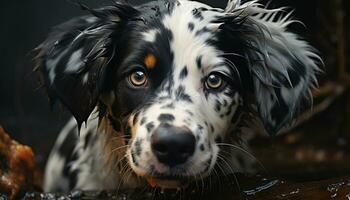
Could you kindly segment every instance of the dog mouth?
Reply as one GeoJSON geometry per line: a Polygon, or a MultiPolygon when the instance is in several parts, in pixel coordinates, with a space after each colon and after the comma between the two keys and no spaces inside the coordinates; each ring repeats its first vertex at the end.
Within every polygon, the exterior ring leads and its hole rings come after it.
{"type": "Polygon", "coordinates": [[[156,176],[146,176],[145,178],[149,185],[153,188],[172,189],[182,189],[187,187],[195,178],[191,176],[184,176],[166,175],[160,175],[156,176]]]}
{"type": "Polygon", "coordinates": [[[177,190],[186,188],[199,178],[203,178],[207,176],[208,175],[207,171],[207,167],[206,169],[202,171],[195,174],[191,174],[187,172],[185,171],[187,170],[181,171],[177,171],[173,173],[159,173],[152,171],[154,172],[143,176],[146,180],[148,182],[149,186],[153,188],[170,189],[177,189],[177,190]]]}

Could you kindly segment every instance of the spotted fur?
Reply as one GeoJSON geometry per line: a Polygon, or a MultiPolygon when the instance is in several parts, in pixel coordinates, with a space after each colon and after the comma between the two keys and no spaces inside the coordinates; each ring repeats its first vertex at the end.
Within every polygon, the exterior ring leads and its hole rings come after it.
{"type": "Polygon", "coordinates": [[[252,126],[251,119],[260,121],[268,133],[275,134],[294,119],[298,112],[308,107],[310,89],[316,85],[316,74],[319,70],[318,65],[321,61],[312,47],[298,36],[288,30],[288,26],[295,21],[282,9],[267,9],[256,0],[242,3],[238,0],[231,0],[225,9],[213,8],[205,4],[194,1],[159,0],[138,6],[117,3],[111,6],[98,9],[83,8],[89,11],[89,15],[75,19],[55,28],[46,41],[37,48],[36,67],[52,101],[57,99],[69,109],[78,123],[75,127],[73,118],[62,131],[52,152],[47,166],[45,178],[45,191],[66,191],[72,189],[115,189],[119,187],[135,187],[145,185],[145,180],[156,179],[158,187],[184,187],[190,182],[200,177],[210,176],[217,166],[225,173],[253,170],[243,158],[247,158],[246,145],[241,139],[247,137],[247,127],[252,126]],[[172,131],[176,134],[181,130],[195,139],[193,152],[181,163],[176,163],[175,166],[165,163],[156,154],[152,145],[155,135],[159,130],[172,131]],[[135,71],[139,73],[132,78],[145,85],[141,87],[133,85],[130,78],[135,71]],[[210,87],[217,83],[221,83],[218,88],[210,87]],[[87,126],[80,127],[85,122],[87,126]],[[145,75],[147,80],[142,82],[145,75]]]}

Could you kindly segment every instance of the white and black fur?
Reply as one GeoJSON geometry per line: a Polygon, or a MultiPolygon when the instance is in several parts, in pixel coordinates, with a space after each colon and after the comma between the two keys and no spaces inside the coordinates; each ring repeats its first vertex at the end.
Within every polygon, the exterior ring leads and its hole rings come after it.
{"type": "Polygon", "coordinates": [[[288,31],[288,26],[295,21],[282,9],[267,9],[256,0],[242,3],[238,0],[230,0],[226,9],[214,8],[196,1],[178,0],[159,0],[138,6],[119,3],[99,9],[91,9],[83,6],[90,14],[57,26],[45,42],[38,47],[36,56],[37,68],[51,100],[57,99],[71,111],[74,117],[62,131],[48,161],[45,176],[45,191],[56,191],[109,189],[137,187],[146,185],[145,180],[155,179],[158,187],[184,187],[191,181],[212,175],[215,168],[219,166],[222,172],[250,171],[242,160],[243,151],[238,148],[245,144],[239,139],[248,134],[243,127],[251,126],[250,122],[259,119],[268,133],[275,134],[283,127],[289,124],[299,112],[310,105],[310,89],[315,86],[320,59],[311,46],[297,35],[288,31]],[[137,87],[129,78],[136,74],[140,78],[146,77],[147,83],[137,87]],[[220,83],[219,87],[212,88],[213,83],[220,83]]]}

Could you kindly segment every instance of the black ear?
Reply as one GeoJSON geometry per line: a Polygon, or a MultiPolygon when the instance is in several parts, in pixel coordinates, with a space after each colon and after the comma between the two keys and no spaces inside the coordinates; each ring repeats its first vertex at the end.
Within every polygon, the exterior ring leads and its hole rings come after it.
{"type": "Polygon", "coordinates": [[[228,31],[234,44],[242,47],[241,52],[235,52],[241,54],[245,57],[255,100],[256,107],[262,121],[268,133],[275,134],[292,120],[300,110],[304,109],[310,101],[310,90],[317,84],[316,73],[320,71],[317,65],[322,63],[320,57],[316,54],[314,49],[306,42],[300,39],[297,35],[287,31],[287,26],[295,21],[289,19],[290,12],[286,16],[282,9],[277,9],[271,10],[261,7],[261,5],[254,1],[239,5],[239,1],[231,0],[226,10],[229,14],[220,21],[224,23],[221,27],[224,31],[228,31]]]}
{"type": "Polygon", "coordinates": [[[100,9],[94,10],[83,7],[89,11],[90,15],[74,19],[54,28],[52,32],[48,37],[35,51],[36,55],[34,59],[36,66],[35,71],[38,71],[42,82],[45,87],[52,103],[57,99],[65,105],[72,113],[79,125],[86,121],[95,107],[102,89],[106,73],[112,65],[117,56],[118,40],[126,23],[137,15],[138,11],[127,5],[116,4],[112,6],[100,9]]]}

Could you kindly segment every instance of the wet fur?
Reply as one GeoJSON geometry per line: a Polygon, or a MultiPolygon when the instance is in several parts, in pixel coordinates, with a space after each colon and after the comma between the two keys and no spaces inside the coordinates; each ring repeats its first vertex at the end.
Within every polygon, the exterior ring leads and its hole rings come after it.
{"type": "Polygon", "coordinates": [[[146,185],[144,178],[148,176],[180,176],[182,184],[185,174],[189,175],[184,180],[193,180],[199,177],[211,175],[214,169],[219,166],[223,172],[242,171],[251,171],[250,158],[242,148],[247,148],[242,138],[249,134],[248,129],[254,120],[259,120],[267,132],[273,135],[278,133],[280,129],[292,122],[300,111],[310,106],[310,91],[317,83],[316,78],[321,60],[312,47],[306,42],[287,30],[289,25],[295,22],[283,9],[269,9],[264,7],[257,1],[249,1],[243,4],[237,0],[228,1],[226,9],[215,8],[192,1],[153,1],[148,4],[134,7],[126,4],[117,3],[111,6],[99,9],[92,9],[82,6],[89,14],[56,27],[45,42],[36,49],[36,70],[52,102],[57,99],[71,111],[77,123],[72,120],[62,132],[51,154],[46,171],[45,191],[65,191],[73,189],[115,189],[121,187],[134,187],[146,185]],[[166,124],[188,127],[197,138],[196,151],[189,161],[177,169],[170,169],[156,161],[149,147],[149,136],[155,128],[166,124]],[[137,90],[130,89],[125,78],[132,69],[135,63],[140,63],[151,53],[157,60],[147,61],[144,65],[152,65],[149,69],[151,85],[149,89],[137,90]],[[215,70],[225,74],[227,86],[219,91],[211,91],[203,88],[203,81],[208,73],[215,70]],[[81,126],[85,122],[87,126],[81,126]]]}

